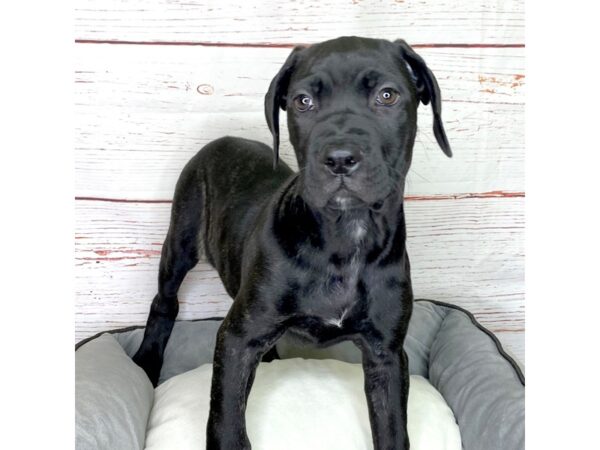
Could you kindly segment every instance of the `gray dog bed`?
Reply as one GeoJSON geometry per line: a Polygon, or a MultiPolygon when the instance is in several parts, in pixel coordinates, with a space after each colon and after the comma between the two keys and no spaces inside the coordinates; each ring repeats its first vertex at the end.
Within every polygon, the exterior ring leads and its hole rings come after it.
{"type": "MultiPolygon", "coordinates": [[[[495,336],[479,324],[469,312],[453,305],[426,300],[416,300],[405,344],[409,360],[409,374],[423,376],[439,391],[454,414],[465,450],[515,450],[524,448],[524,376],[516,363],[504,350],[495,336]]],[[[130,360],[142,340],[143,326],[105,332],[80,342],[76,347],[76,441],[78,450],[97,449],[144,449],[146,429],[154,398],[154,389],[143,371],[130,360]]],[[[167,347],[159,384],[212,361],[215,338],[221,318],[193,321],[177,321],[167,347]]],[[[360,363],[362,357],[353,344],[346,342],[322,349],[305,346],[284,336],[276,346],[280,358],[334,359],[351,363],[360,363]]]]}

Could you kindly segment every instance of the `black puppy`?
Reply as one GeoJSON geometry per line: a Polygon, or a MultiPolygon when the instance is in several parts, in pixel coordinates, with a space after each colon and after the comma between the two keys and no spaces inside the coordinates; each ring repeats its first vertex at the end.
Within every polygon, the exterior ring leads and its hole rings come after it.
{"type": "Polygon", "coordinates": [[[375,450],[409,449],[406,412],[409,383],[408,366],[403,344],[412,309],[412,294],[403,209],[404,186],[417,130],[417,106],[431,102],[434,118],[434,135],[447,156],[452,155],[441,121],[441,95],[436,79],[425,63],[403,40],[393,42],[353,37],[343,37],[306,48],[295,48],[271,83],[265,98],[265,115],[274,139],[275,168],[271,148],[257,142],[228,136],[206,145],[184,168],[175,191],[170,227],[161,254],[158,295],[153,300],[142,344],[134,359],[157,385],[163,354],[178,311],[177,292],[187,272],[195,266],[202,252],[219,273],[228,293],[235,299],[219,331],[215,350],[210,411],[207,429],[207,448],[227,450],[251,449],[245,427],[245,406],[258,363],[286,330],[325,345],[350,339],[362,350],[365,384],[375,450]],[[289,135],[301,170],[297,173],[278,161],[279,109],[287,110],[289,135]]]}

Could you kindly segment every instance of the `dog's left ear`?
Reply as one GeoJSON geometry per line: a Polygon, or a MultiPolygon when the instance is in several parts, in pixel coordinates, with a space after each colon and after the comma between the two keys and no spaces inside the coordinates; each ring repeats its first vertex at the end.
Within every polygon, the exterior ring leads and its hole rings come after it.
{"type": "Polygon", "coordinates": [[[279,108],[285,111],[287,100],[287,92],[291,76],[298,60],[299,53],[305,47],[295,47],[280,70],[271,82],[267,93],[265,96],[265,114],[267,123],[273,137],[274,164],[274,168],[277,166],[279,158],[279,108]]]}
{"type": "Polygon", "coordinates": [[[430,101],[433,114],[433,130],[437,141],[443,151],[448,157],[452,157],[452,151],[445,132],[441,116],[441,92],[439,86],[435,77],[424,61],[405,41],[400,39],[394,42],[400,49],[402,57],[407,64],[414,78],[419,99],[426,106],[430,101]]]}

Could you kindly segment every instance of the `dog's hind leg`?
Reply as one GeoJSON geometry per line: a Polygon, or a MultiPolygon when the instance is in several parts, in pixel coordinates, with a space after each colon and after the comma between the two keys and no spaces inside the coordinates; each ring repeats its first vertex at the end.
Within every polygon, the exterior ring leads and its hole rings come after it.
{"type": "Polygon", "coordinates": [[[134,362],[144,369],[154,386],[158,384],[165,349],[176,319],[179,307],[177,293],[186,275],[197,263],[199,259],[199,235],[201,228],[201,219],[203,203],[202,188],[190,163],[183,172],[178,182],[173,202],[170,227],[162,249],[159,268],[158,285],[158,292],[152,302],[142,343],[133,358],[134,362]]]}

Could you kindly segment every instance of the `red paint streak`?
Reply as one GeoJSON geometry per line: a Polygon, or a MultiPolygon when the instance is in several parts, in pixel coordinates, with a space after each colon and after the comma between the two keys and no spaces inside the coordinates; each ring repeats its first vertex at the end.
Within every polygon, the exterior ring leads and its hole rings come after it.
{"type": "Polygon", "coordinates": [[[211,42],[189,41],[143,41],[121,40],[98,40],[76,39],[74,43],[83,44],[103,44],[126,45],[141,45],[176,46],[193,46],[216,47],[225,47],[244,48],[248,47],[259,48],[292,48],[298,45],[307,46],[311,44],[296,44],[274,43],[231,43],[211,42]]]}
{"type": "Polygon", "coordinates": [[[488,77],[480,75],[479,75],[478,79],[480,84],[484,84],[482,83],[487,82],[498,84],[500,84],[499,80],[496,79],[498,78],[492,77],[488,77]]]}
{"type": "MultiPolygon", "coordinates": [[[[486,86],[493,85],[498,86],[502,86],[509,87],[513,89],[521,86],[525,83],[523,81],[524,75],[518,74],[512,76],[511,80],[505,80],[499,79],[495,77],[490,76],[490,77],[479,75],[478,80],[481,86],[486,86]]],[[[486,89],[480,90],[480,92],[497,93],[494,89],[489,87],[486,89]]]]}
{"type": "Polygon", "coordinates": [[[126,260],[139,259],[143,259],[146,257],[140,256],[134,256],[130,257],[101,257],[97,258],[93,257],[79,257],[75,259],[77,260],[90,261],[117,261],[126,260]]]}
{"type": "MultiPolygon", "coordinates": [[[[310,43],[272,43],[268,42],[264,43],[237,43],[215,42],[187,41],[144,41],[122,40],[102,40],[76,39],[74,43],[83,44],[103,44],[126,45],[150,45],[173,46],[193,46],[216,47],[224,47],[243,48],[247,47],[258,48],[293,48],[297,46],[310,46],[310,43]]],[[[461,43],[422,43],[412,45],[413,48],[524,48],[525,44],[518,43],[510,44],[461,43]]]]}
{"type": "Polygon", "coordinates": [[[77,260],[90,261],[118,261],[127,260],[146,259],[158,256],[160,257],[161,251],[157,250],[131,249],[117,249],[113,250],[93,250],[99,257],[78,257],[77,260]],[[128,254],[125,256],[107,256],[111,254],[124,254],[122,253],[128,254]]]}
{"type": "Polygon", "coordinates": [[[514,80],[510,87],[513,88],[524,85],[522,80],[523,80],[525,76],[520,74],[515,74],[514,76],[514,80]]]}
{"type": "Polygon", "coordinates": [[[112,253],[125,253],[144,256],[145,257],[150,257],[160,255],[161,252],[157,250],[130,249],[129,249],[118,249],[114,250],[94,250],[94,252],[100,256],[106,256],[112,253]]]}
{"type": "Polygon", "coordinates": [[[476,43],[472,44],[466,43],[425,43],[419,44],[410,45],[414,48],[525,48],[525,44],[516,43],[512,44],[494,44],[476,43]]]}
{"type": "Polygon", "coordinates": [[[525,193],[522,192],[489,191],[491,192],[477,193],[456,194],[446,195],[420,196],[406,196],[405,201],[419,201],[442,200],[451,200],[474,199],[497,198],[516,198],[525,197],[525,193]]]}
{"type": "Polygon", "coordinates": [[[161,252],[156,250],[128,249],[117,249],[115,250],[93,250],[99,257],[82,257],[76,259],[90,261],[118,261],[125,260],[146,259],[160,256],[161,252]],[[127,256],[107,256],[111,254],[123,254],[124,252],[127,256]]]}
{"type": "MultiPolygon", "coordinates": [[[[489,192],[477,193],[442,194],[438,195],[422,196],[406,196],[405,200],[409,201],[432,200],[443,200],[454,199],[458,200],[462,199],[481,198],[512,198],[525,197],[525,192],[490,191],[489,192]]],[[[123,203],[150,203],[171,204],[173,200],[145,200],[123,199],[92,197],[75,197],[75,200],[108,202],[123,203]]]]}

